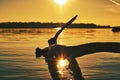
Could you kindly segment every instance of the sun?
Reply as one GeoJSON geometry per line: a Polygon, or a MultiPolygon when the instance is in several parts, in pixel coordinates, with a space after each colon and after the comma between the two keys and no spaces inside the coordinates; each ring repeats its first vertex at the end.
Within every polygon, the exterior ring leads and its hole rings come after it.
{"type": "Polygon", "coordinates": [[[55,0],[56,3],[61,6],[65,4],[67,1],[68,0],[55,0]]]}

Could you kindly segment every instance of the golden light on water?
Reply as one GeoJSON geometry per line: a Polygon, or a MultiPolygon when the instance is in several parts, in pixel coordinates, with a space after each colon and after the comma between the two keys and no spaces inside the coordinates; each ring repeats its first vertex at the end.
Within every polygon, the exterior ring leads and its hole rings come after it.
{"type": "Polygon", "coordinates": [[[55,1],[58,5],[62,6],[68,1],[66,0],[55,0],[55,1]]]}
{"type": "Polygon", "coordinates": [[[54,29],[59,30],[62,29],[60,28],[62,27],[58,27],[54,29]]]}

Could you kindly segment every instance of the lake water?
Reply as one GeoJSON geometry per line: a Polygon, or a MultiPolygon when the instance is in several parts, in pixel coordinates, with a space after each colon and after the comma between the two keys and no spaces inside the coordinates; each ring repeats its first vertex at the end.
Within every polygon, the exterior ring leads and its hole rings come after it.
{"type": "MultiPolygon", "coordinates": [[[[43,57],[37,60],[35,57],[35,48],[38,47],[43,48],[48,46],[47,40],[54,36],[55,32],[56,34],[57,29],[51,28],[52,29],[46,28],[44,29],[0,29],[0,80],[51,80],[48,69],[43,57]]],[[[105,52],[101,52],[99,53],[93,54],[77,58],[77,60],[81,69],[86,80],[120,80],[120,54],[118,53],[111,53],[105,52]]],[[[120,32],[118,33],[114,33],[110,30],[112,29],[72,29],[68,28],[70,29],[65,29],[58,39],[58,43],[61,44],[69,46],[79,45],[81,44],[93,42],[120,42],[120,32]]]]}

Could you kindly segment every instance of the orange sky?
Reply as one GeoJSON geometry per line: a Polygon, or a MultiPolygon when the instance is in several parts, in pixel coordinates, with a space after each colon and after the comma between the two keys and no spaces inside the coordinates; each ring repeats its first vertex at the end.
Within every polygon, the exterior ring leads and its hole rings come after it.
{"type": "Polygon", "coordinates": [[[54,0],[0,0],[0,22],[35,22],[66,22],[71,18],[76,15],[78,15],[78,17],[76,21],[74,22],[79,23],[95,23],[99,25],[108,25],[115,26],[120,25],[120,3],[119,5],[120,0],[68,0],[68,1],[65,5],[61,7],[57,4],[56,4],[54,0]]]}

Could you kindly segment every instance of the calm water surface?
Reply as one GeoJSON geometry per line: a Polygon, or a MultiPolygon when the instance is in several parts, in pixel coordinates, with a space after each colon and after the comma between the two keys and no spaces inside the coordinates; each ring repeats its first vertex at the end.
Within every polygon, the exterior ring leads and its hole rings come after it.
{"type": "MultiPolygon", "coordinates": [[[[57,30],[58,29],[49,29],[45,28],[47,29],[0,29],[0,80],[51,80],[50,77],[48,69],[43,57],[37,60],[36,59],[34,54],[35,52],[35,48],[38,47],[43,48],[48,46],[47,40],[54,36],[54,35],[57,30]]],[[[77,58],[77,60],[82,70],[83,74],[86,79],[87,80],[120,80],[120,54],[118,53],[111,53],[105,52],[101,52],[99,53],[98,53],[77,58]]],[[[58,39],[58,43],[61,44],[69,46],[78,45],[91,42],[120,42],[120,33],[114,33],[110,30],[112,29],[65,29],[58,39]]]]}

